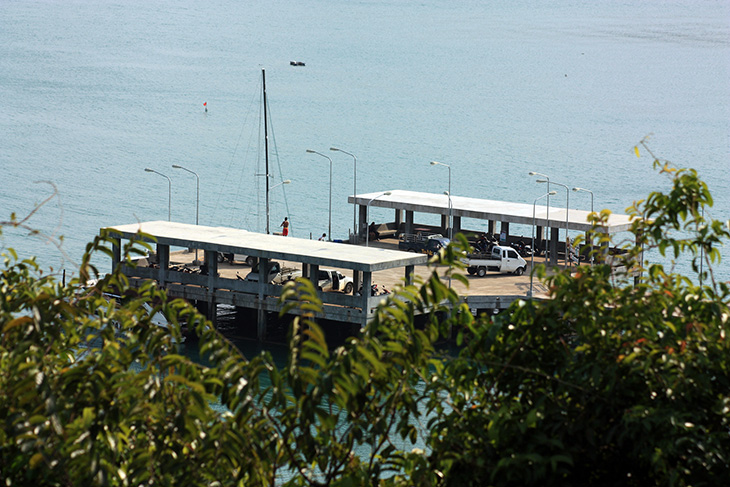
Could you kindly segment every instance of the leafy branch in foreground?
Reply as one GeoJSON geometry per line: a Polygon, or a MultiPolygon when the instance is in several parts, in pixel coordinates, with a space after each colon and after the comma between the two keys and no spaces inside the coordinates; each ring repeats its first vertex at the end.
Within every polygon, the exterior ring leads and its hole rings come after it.
{"type": "MultiPolygon", "coordinates": [[[[727,223],[708,219],[702,210],[712,199],[693,170],[670,170],[664,162],[659,166],[672,180],[670,193],[653,193],[633,207],[635,239],[622,258],[629,269],[646,271],[638,286],[617,286],[609,263],[544,276],[551,296],[546,301],[518,301],[501,315],[473,317],[439,271],[468,283],[458,259],[468,244],[462,235],[436,258],[426,279],[399,288],[379,305],[370,324],[340,347],[331,349],[317,321],[323,307],[311,282],[301,279],[284,287],[282,299],[299,317],[292,323],[286,367],[278,368],[268,352],[248,360],[187,303],[170,299],[151,282],[134,288],[118,269],[88,287],[86,279],[100,278],[90,259],[94,253],[112,254],[112,240],[103,234],[88,245],[78,279],[65,286],[42,274],[34,261],[5,256],[0,288],[0,477],[4,485],[193,485],[382,486],[711,485],[728,476],[730,441],[730,353],[728,341],[730,289],[713,277],[712,265],[720,259],[716,249],[728,241],[727,223]],[[648,248],[705,259],[708,285],[642,261],[648,248]],[[182,322],[192,332],[205,364],[193,362],[179,351],[182,322]],[[165,313],[171,324],[168,330],[152,324],[145,303],[165,313]],[[438,345],[454,330],[460,350],[448,355],[438,345]]],[[[141,237],[123,248],[124,263],[147,248],[141,237]]],[[[593,215],[597,227],[609,214],[605,211],[593,215]]],[[[610,237],[594,232],[604,245],[610,237]]]]}

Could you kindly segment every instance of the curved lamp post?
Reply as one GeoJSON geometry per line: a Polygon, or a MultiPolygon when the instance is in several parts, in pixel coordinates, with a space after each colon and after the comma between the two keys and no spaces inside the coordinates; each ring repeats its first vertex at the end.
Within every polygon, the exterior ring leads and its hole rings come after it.
{"type": "Polygon", "coordinates": [[[332,162],[331,158],[319,152],[307,148],[306,152],[316,154],[321,156],[329,160],[330,166],[330,170],[329,177],[330,175],[329,190],[329,214],[328,235],[328,241],[331,241],[332,232],[331,229],[332,207],[332,162]]]}
{"type": "MultiPolygon", "coordinates": [[[[591,197],[591,213],[594,213],[594,193],[591,191],[587,189],[578,187],[574,187],[571,191],[577,192],[581,191],[590,193],[591,197]]],[[[591,243],[591,252],[590,265],[593,266],[594,260],[594,258],[592,246],[592,241],[591,243]]]]}
{"type": "Polygon", "coordinates": [[[543,198],[548,197],[557,193],[556,191],[551,191],[535,199],[533,203],[533,217],[532,240],[531,267],[530,270],[530,286],[528,294],[528,298],[533,296],[533,289],[534,267],[534,243],[535,235],[536,213],[536,205],[537,201],[543,198]]]}
{"type": "MultiPolygon", "coordinates": [[[[369,200],[366,206],[366,219],[368,223],[369,221],[369,207],[372,202],[373,201],[378,198],[382,196],[387,196],[393,194],[389,191],[380,194],[376,196],[369,200]]],[[[370,246],[369,245],[369,227],[366,232],[366,247],[370,246]]]]}
{"type": "MultiPolygon", "coordinates": [[[[569,198],[570,188],[566,185],[559,183],[553,182],[553,184],[558,185],[566,189],[566,255],[565,259],[564,268],[567,268],[569,256],[568,255],[567,241],[568,235],[569,211],[569,198]]],[[[538,183],[548,183],[549,185],[549,180],[537,180],[538,183]]]]}
{"type": "MultiPolygon", "coordinates": [[[[199,186],[200,180],[199,175],[195,172],[182,166],[173,163],[172,168],[181,169],[195,175],[196,179],[196,225],[199,225],[199,186]]],[[[198,259],[198,249],[196,246],[195,253],[195,261],[192,263],[199,266],[200,262],[198,259]]]]}
{"type": "Polygon", "coordinates": [[[448,186],[449,208],[449,239],[452,240],[453,238],[453,228],[451,198],[451,166],[437,161],[431,161],[430,165],[440,165],[444,166],[448,168],[448,177],[449,175],[448,186]]]}
{"type": "Polygon", "coordinates": [[[354,161],[354,173],[353,182],[354,186],[353,193],[353,230],[356,240],[358,234],[356,212],[357,214],[357,202],[356,204],[357,186],[356,182],[357,180],[357,159],[355,155],[351,153],[335,147],[331,147],[330,150],[344,153],[352,157],[354,161]]]}
{"type": "MultiPolygon", "coordinates": [[[[550,236],[551,228],[548,226],[545,230],[545,235],[546,245],[545,250],[546,262],[548,262],[550,255],[549,251],[550,243],[550,236]]],[[[538,172],[530,171],[527,175],[534,176],[544,177],[547,181],[547,190],[549,194],[550,191],[550,179],[548,176],[538,172]]],[[[550,218],[549,220],[550,199],[548,194],[546,206],[547,204],[546,221],[549,226],[550,218]]],[[[533,244],[533,252],[535,250],[533,244]]]]}
{"type": "Polygon", "coordinates": [[[168,221],[171,221],[171,180],[168,176],[150,168],[145,168],[144,171],[154,173],[166,178],[168,181],[168,221]]]}

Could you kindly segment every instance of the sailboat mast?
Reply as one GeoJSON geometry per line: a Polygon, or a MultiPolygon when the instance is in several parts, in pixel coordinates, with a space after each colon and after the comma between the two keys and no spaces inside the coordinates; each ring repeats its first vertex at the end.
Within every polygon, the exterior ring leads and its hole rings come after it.
{"type": "Polygon", "coordinates": [[[266,233],[270,235],[270,217],[269,194],[270,183],[269,164],[268,134],[267,100],[265,78],[265,69],[262,69],[263,91],[263,107],[264,129],[265,157],[265,189],[266,211],[266,233]]]}

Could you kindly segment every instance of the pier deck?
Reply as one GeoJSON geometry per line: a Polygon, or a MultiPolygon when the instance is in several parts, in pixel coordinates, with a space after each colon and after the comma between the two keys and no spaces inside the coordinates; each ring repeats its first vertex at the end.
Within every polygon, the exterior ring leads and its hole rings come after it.
{"type": "MultiPolygon", "coordinates": [[[[153,279],[173,297],[179,297],[203,306],[209,311],[208,316],[214,320],[216,304],[226,304],[258,311],[258,339],[266,339],[266,314],[279,312],[283,306],[279,301],[281,286],[270,284],[263,274],[265,266],[260,264],[259,282],[251,282],[243,279],[252,269],[243,263],[218,263],[218,253],[242,254],[255,257],[262,263],[275,259],[285,266],[297,267],[304,275],[315,281],[320,268],[337,269],[353,279],[355,288],[370,289],[372,282],[390,290],[418,276],[426,277],[429,272],[426,255],[398,251],[396,239],[386,239],[371,243],[370,247],[261,234],[231,228],[199,226],[181,223],[156,221],[108,227],[108,231],[118,238],[113,265],[121,263],[121,239],[141,238],[156,242],[156,265],[150,266],[145,264],[135,267],[123,265],[123,272],[133,280],[153,279]],[[200,267],[194,264],[195,252],[187,250],[172,251],[174,247],[189,249],[196,248],[203,252],[205,265],[201,274],[200,267]],[[176,267],[186,265],[188,272],[176,267]]],[[[491,274],[483,278],[468,276],[470,285],[468,289],[454,279],[451,284],[463,297],[474,312],[504,309],[514,300],[525,297],[528,293],[530,282],[529,273],[522,276],[491,274]]],[[[366,323],[383,296],[370,296],[368,292],[358,296],[334,292],[319,292],[325,308],[321,318],[346,323],[358,329],[366,323]]],[[[541,285],[534,282],[534,296],[539,298],[544,291],[541,285]]],[[[437,270],[443,276],[444,266],[437,270]]]]}

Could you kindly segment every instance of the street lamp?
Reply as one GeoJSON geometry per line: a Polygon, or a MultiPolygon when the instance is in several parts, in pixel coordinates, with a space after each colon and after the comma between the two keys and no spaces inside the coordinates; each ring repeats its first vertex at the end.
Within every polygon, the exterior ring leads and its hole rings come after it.
{"type": "Polygon", "coordinates": [[[532,239],[532,246],[530,276],[530,286],[529,290],[528,297],[533,297],[533,289],[534,267],[534,244],[535,236],[536,214],[536,205],[537,201],[543,198],[548,197],[557,193],[556,191],[551,191],[535,199],[533,205],[533,216],[532,239]]]}
{"type": "Polygon", "coordinates": [[[331,241],[332,232],[331,228],[332,208],[332,162],[331,158],[319,152],[307,148],[306,152],[316,154],[321,156],[329,160],[330,166],[330,173],[329,196],[329,215],[328,236],[328,241],[331,241]]]}
{"type": "MultiPolygon", "coordinates": [[[[591,197],[591,213],[594,213],[594,193],[591,191],[587,189],[578,187],[574,187],[571,191],[577,192],[581,191],[590,193],[591,197]]],[[[591,242],[591,257],[590,262],[591,266],[593,266],[594,260],[592,245],[593,242],[591,242]]]]}
{"type": "Polygon", "coordinates": [[[195,172],[179,165],[173,163],[172,168],[181,169],[195,175],[197,181],[196,182],[196,225],[199,225],[199,184],[200,180],[199,175],[195,172]]]}
{"type": "Polygon", "coordinates": [[[356,219],[357,207],[356,199],[357,191],[357,183],[356,185],[357,177],[357,159],[355,155],[351,153],[335,147],[331,147],[330,150],[344,153],[352,157],[354,161],[354,175],[353,179],[354,183],[353,196],[353,231],[355,235],[356,239],[358,232],[357,227],[357,217],[356,219]]]}
{"type": "Polygon", "coordinates": [[[149,168],[145,168],[145,171],[155,173],[166,178],[168,181],[168,221],[171,221],[171,181],[169,177],[155,170],[149,168]]]}
{"type": "MultiPolygon", "coordinates": [[[[546,242],[545,251],[546,262],[548,262],[550,255],[549,251],[550,243],[550,237],[549,233],[552,229],[546,226],[545,233],[545,237],[546,242]]],[[[531,171],[527,175],[534,176],[539,176],[545,178],[547,181],[547,190],[549,194],[550,191],[550,179],[548,176],[537,172],[531,171]]],[[[550,218],[549,220],[550,199],[548,195],[546,205],[547,203],[546,220],[547,224],[549,225],[550,218]]],[[[533,245],[533,253],[535,249],[533,245]]]]}
{"type": "Polygon", "coordinates": [[[448,168],[449,181],[448,185],[449,205],[449,239],[452,240],[453,238],[453,224],[452,217],[451,194],[451,167],[450,165],[435,161],[431,161],[430,165],[440,165],[444,166],[448,168]]]}
{"type": "MultiPolygon", "coordinates": [[[[195,175],[196,179],[196,225],[199,225],[199,186],[200,180],[199,175],[195,172],[191,170],[176,164],[172,164],[172,168],[181,169],[195,175]]],[[[196,246],[195,253],[195,258],[194,265],[198,265],[200,261],[198,259],[198,250],[196,246]]]]}
{"type": "MultiPolygon", "coordinates": [[[[382,196],[387,196],[393,194],[389,191],[380,194],[376,196],[369,200],[366,206],[366,221],[369,222],[369,207],[372,202],[373,201],[378,198],[382,196]]],[[[369,245],[369,229],[367,229],[366,232],[366,247],[370,246],[369,245]]]]}
{"type": "MultiPolygon", "coordinates": [[[[554,182],[552,183],[565,188],[566,190],[566,252],[564,268],[567,268],[568,260],[569,258],[568,253],[567,242],[567,238],[569,238],[568,232],[569,214],[569,198],[570,188],[566,185],[559,183],[554,182]]],[[[537,180],[538,183],[548,183],[549,185],[549,180],[537,180]]]]}
{"type": "Polygon", "coordinates": [[[284,180],[270,187],[270,189],[273,189],[277,187],[283,185],[292,183],[291,182],[291,180],[284,180]]]}

